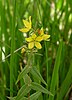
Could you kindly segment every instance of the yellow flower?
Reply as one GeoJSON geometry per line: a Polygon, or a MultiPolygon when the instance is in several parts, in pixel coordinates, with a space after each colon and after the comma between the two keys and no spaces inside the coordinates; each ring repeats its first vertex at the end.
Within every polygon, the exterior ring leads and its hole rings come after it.
{"type": "Polygon", "coordinates": [[[32,27],[31,24],[32,26],[31,19],[31,15],[29,18],[29,21],[25,20],[23,20],[23,25],[24,23],[25,27],[21,29],[18,29],[22,32],[28,32],[31,28],[32,27]]]}
{"type": "Polygon", "coordinates": [[[48,40],[50,37],[50,35],[44,34],[44,31],[42,27],[41,30],[39,32],[40,36],[42,36],[43,40],[48,40]]]}
{"type": "Polygon", "coordinates": [[[40,43],[42,41],[42,37],[40,36],[37,37],[36,34],[33,34],[31,37],[27,38],[26,39],[27,42],[30,42],[28,44],[28,48],[31,49],[35,46],[37,49],[41,49],[42,47],[40,43]]]}
{"type": "Polygon", "coordinates": [[[21,51],[21,53],[24,53],[25,52],[25,48],[22,48],[21,51]]]}

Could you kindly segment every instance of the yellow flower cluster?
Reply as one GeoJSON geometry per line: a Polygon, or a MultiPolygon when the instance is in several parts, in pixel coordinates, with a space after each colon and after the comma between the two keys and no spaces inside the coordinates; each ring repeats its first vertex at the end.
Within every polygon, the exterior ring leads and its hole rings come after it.
{"type": "MultiPolygon", "coordinates": [[[[40,30],[35,33],[36,32],[31,33],[33,34],[31,35],[27,38],[24,39],[26,40],[28,44],[28,48],[31,49],[35,47],[38,49],[41,49],[42,47],[40,42],[44,40],[48,40],[50,37],[50,35],[44,34],[44,31],[42,27],[40,30]],[[37,35],[37,33],[38,33],[38,34],[37,35]]],[[[29,32],[32,28],[31,15],[29,18],[29,21],[25,20],[23,20],[24,28],[20,29],[18,29],[22,32],[29,32]]]]}

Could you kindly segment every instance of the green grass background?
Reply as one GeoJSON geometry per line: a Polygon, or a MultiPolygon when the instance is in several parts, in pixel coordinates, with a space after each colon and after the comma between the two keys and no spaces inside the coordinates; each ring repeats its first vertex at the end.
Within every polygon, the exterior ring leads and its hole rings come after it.
{"type": "MultiPolygon", "coordinates": [[[[23,84],[23,82],[20,83],[22,84],[15,84],[16,81],[20,70],[20,62],[24,61],[23,60],[20,49],[18,52],[14,53],[14,51],[24,45],[24,38],[23,33],[19,32],[19,30],[18,29],[23,27],[22,19],[29,18],[27,17],[32,16],[32,21],[34,29],[35,28],[40,28],[41,26],[51,35],[50,40],[51,41],[42,43],[42,50],[41,50],[38,52],[42,54],[42,56],[38,55],[34,55],[33,61],[34,67],[35,65],[40,72],[42,76],[47,83],[48,85],[46,88],[54,94],[54,98],[50,95],[42,94],[39,98],[38,100],[70,100],[72,92],[72,1],[70,0],[0,0],[0,100],[7,100],[7,96],[16,96],[19,89],[23,84]],[[3,53],[5,57],[10,54],[11,54],[11,56],[4,60],[3,55],[3,53]]],[[[38,82],[40,81],[38,80],[37,80],[38,82]]]]}

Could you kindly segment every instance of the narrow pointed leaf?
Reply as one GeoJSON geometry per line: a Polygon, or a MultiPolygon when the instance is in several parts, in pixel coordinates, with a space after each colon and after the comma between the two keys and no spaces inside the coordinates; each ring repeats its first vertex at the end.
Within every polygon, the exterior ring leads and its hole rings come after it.
{"type": "Polygon", "coordinates": [[[35,82],[32,82],[31,84],[31,88],[34,90],[42,92],[46,94],[48,94],[52,96],[53,96],[51,92],[50,92],[41,85],[35,82]]]}
{"type": "Polygon", "coordinates": [[[23,97],[19,100],[28,100],[28,98],[24,97],[23,97]]]}
{"type": "Polygon", "coordinates": [[[37,92],[33,94],[30,96],[30,100],[37,100],[41,93],[42,92],[37,91],[37,92]]]}
{"type": "Polygon", "coordinates": [[[68,72],[65,79],[62,84],[61,87],[58,98],[58,100],[63,100],[63,98],[69,89],[69,88],[72,83],[72,62],[71,60],[71,64],[68,72]]]}
{"type": "Polygon", "coordinates": [[[28,92],[29,94],[30,89],[31,90],[30,86],[26,85],[23,85],[19,91],[17,95],[16,100],[21,100],[21,98],[23,98],[28,92]]]}
{"type": "Polygon", "coordinates": [[[24,68],[20,73],[16,82],[16,85],[20,79],[24,78],[24,77],[30,70],[32,68],[27,66],[25,67],[24,68]]]}
{"type": "Polygon", "coordinates": [[[25,85],[26,84],[30,84],[32,81],[29,75],[27,73],[24,78],[25,85]]]}
{"type": "Polygon", "coordinates": [[[46,85],[47,85],[47,84],[42,77],[40,73],[37,69],[36,67],[33,67],[30,72],[33,76],[34,77],[38,80],[42,82],[46,85]]]}
{"type": "Polygon", "coordinates": [[[15,100],[17,98],[15,97],[6,97],[11,100],[15,100]]]}
{"type": "MultiPolygon", "coordinates": [[[[57,82],[58,73],[61,59],[61,55],[63,42],[61,41],[60,45],[59,46],[56,59],[53,71],[51,83],[50,90],[53,94],[55,93],[55,89],[57,82]]],[[[53,98],[50,94],[49,99],[50,100],[54,100],[54,96],[53,98]]]]}

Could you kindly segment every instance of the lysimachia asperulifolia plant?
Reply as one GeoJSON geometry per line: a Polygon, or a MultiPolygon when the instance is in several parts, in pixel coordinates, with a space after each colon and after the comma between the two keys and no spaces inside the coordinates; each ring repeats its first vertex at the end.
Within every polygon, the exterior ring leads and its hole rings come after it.
{"type": "Polygon", "coordinates": [[[14,97],[14,100],[37,100],[38,98],[41,94],[42,93],[48,94],[54,96],[50,93],[52,92],[50,92],[40,84],[41,82],[47,86],[46,82],[45,82],[36,66],[34,66],[33,61],[33,55],[36,53],[38,53],[38,49],[42,49],[41,41],[46,41],[48,40],[49,42],[50,35],[44,33],[44,31],[43,27],[39,29],[35,30],[32,28],[32,26],[31,15],[28,20],[24,20],[23,18],[23,21],[24,27],[21,29],[18,30],[20,31],[27,34],[28,37],[25,38],[26,44],[24,44],[25,46],[26,47],[22,48],[21,52],[23,55],[24,53],[27,58],[27,62],[26,60],[27,63],[25,67],[23,68],[22,69],[22,64],[20,64],[21,70],[21,71],[18,76],[18,78],[16,84],[22,79],[23,79],[24,83],[24,84],[20,89],[18,92],[16,97],[14,97]],[[38,83],[33,81],[32,77],[30,76],[32,76],[38,80],[39,81],[38,83]],[[35,92],[33,93],[29,91],[33,90],[37,92],[35,92]]]}

